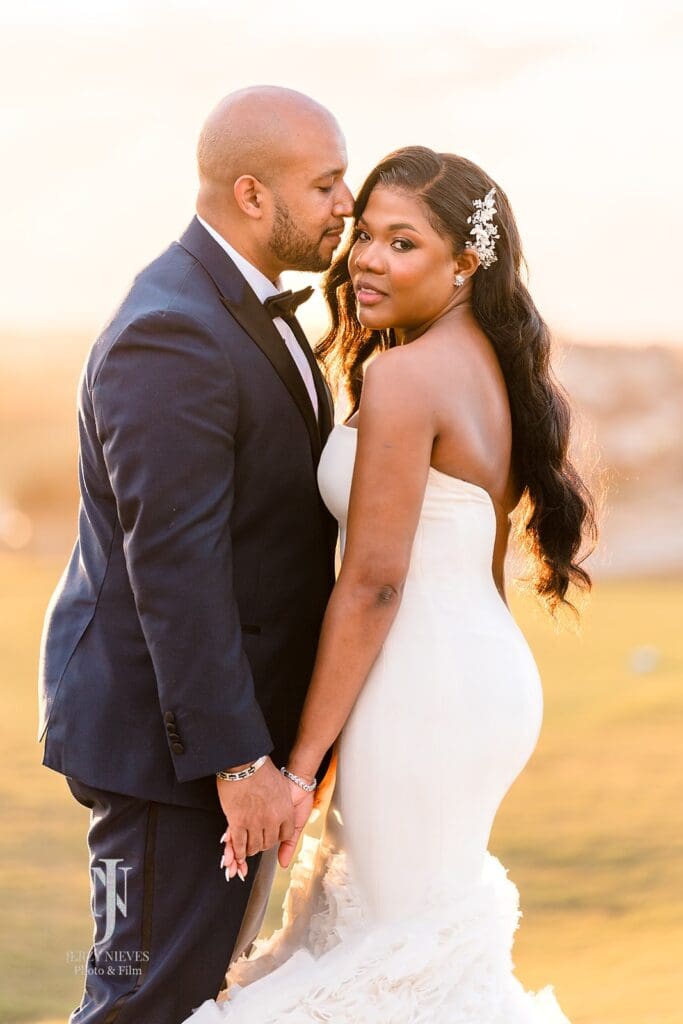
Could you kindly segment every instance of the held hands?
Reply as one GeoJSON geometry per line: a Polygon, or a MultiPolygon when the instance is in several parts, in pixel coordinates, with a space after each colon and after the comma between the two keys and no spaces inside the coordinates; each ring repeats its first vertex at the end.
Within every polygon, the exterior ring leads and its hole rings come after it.
{"type": "Polygon", "coordinates": [[[288,866],[293,856],[301,833],[313,809],[315,792],[307,792],[298,785],[282,775],[268,758],[261,768],[249,778],[236,781],[217,779],[219,799],[229,824],[220,841],[225,847],[220,863],[228,882],[237,874],[243,881],[249,871],[246,858],[280,843],[278,859],[283,869],[288,866]]]}
{"type": "Polygon", "coordinates": [[[295,811],[291,796],[291,786],[268,757],[262,767],[249,778],[233,782],[217,778],[218,796],[229,826],[221,840],[225,845],[225,851],[221,862],[228,882],[236,873],[243,879],[249,870],[245,859],[280,842],[291,841],[295,833],[295,811]]]}

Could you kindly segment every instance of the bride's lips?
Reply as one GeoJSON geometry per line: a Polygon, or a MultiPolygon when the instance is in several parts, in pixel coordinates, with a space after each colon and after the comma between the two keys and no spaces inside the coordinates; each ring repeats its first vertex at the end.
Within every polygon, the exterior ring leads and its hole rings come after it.
{"type": "Polygon", "coordinates": [[[361,280],[355,283],[354,288],[356,298],[359,304],[363,306],[369,306],[378,304],[386,297],[386,293],[382,292],[369,283],[361,279],[361,280]]]}

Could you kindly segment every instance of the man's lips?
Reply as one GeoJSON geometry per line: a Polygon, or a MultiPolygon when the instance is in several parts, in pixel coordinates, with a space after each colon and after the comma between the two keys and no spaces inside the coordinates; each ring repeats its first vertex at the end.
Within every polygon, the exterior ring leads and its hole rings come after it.
{"type": "Polygon", "coordinates": [[[343,225],[329,229],[325,232],[323,237],[329,238],[330,239],[339,242],[343,233],[344,227],[343,225]]]}

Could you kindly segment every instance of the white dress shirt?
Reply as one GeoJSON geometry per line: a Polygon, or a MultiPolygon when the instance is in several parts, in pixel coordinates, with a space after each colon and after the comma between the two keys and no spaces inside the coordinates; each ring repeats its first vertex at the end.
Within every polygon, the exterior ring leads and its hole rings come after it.
{"type": "MultiPolygon", "coordinates": [[[[227,253],[261,302],[283,290],[280,279],[273,283],[258,269],[230,245],[220,234],[197,214],[197,219],[211,236],[227,253]]],[[[305,383],[316,417],[318,416],[318,401],[311,369],[305,355],[288,324],[280,317],[274,317],[273,322],[284,341],[305,383]]]]}

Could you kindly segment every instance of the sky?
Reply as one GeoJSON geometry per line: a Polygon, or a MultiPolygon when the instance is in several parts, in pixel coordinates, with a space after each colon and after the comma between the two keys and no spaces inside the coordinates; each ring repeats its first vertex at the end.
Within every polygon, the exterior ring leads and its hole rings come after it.
{"type": "MultiPolygon", "coordinates": [[[[395,147],[416,143],[462,154],[481,164],[505,188],[516,214],[530,269],[530,286],[537,304],[557,334],[579,341],[683,344],[680,243],[683,226],[683,150],[678,108],[682,91],[683,7],[672,0],[571,3],[429,0],[402,6],[395,0],[348,0],[336,3],[264,0],[253,7],[219,0],[86,0],[23,0],[19,3],[0,0],[0,139],[3,244],[0,248],[0,330],[38,331],[49,346],[51,332],[96,331],[121,299],[132,276],[181,232],[192,215],[196,185],[194,148],[202,120],[222,94],[261,81],[293,87],[315,96],[336,114],[348,139],[350,188],[356,190],[375,162],[395,147]]],[[[317,298],[304,315],[312,327],[323,312],[317,298]]]]}

